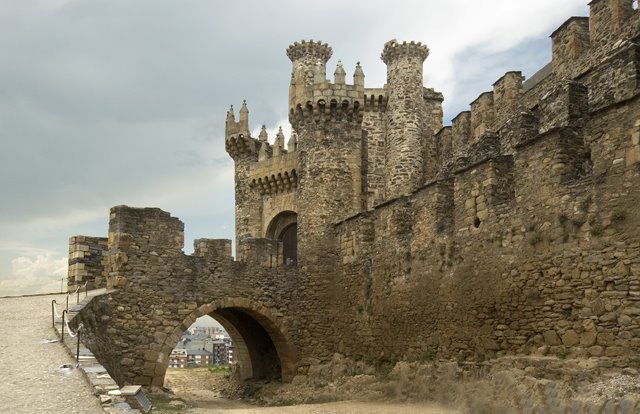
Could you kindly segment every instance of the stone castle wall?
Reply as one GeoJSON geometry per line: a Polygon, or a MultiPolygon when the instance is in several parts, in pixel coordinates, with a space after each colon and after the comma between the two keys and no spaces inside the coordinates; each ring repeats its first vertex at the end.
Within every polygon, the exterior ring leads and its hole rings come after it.
{"type": "Polygon", "coordinates": [[[75,236],[69,238],[69,254],[67,283],[69,291],[73,291],[77,287],[82,286],[87,283],[87,289],[92,289],[102,287],[106,285],[107,238],[101,237],[75,236]]]}
{"type": "Polygon", "coordinates": [[[593,0],[590,18],[571,18],[551,35],[553,61],[527,81],[519,71],[507,72],[447,126],[442,127],[442,95],[422,85],[422,62],[427,54],[425,45],[392,41],[385,45],[382,58],[388,66],[388,83],[380,88],[365,88],[363,70],[357,65],[351,85],[345,83],[345,70],[339,62],[332,83],[326,79],[326,63],[332,54],[330,46],[317,42],[297,42],[286,51],[293,64],[288,109],[294,132],[287,142],[281,132],[269,143],[265,127],[258,138],[250,137],[247,105],[243,104],[237,123],[233,109],[227,114],[225,146],[236,165],[236,260],[230,257],[230,241],[200,239],[192,256],[182,254],[183,224],[162,210],[115,207],[111,213],[106,272],[111,292],[82,312],[96,347],[109,343],[108,357],[121,382],[161,385],[171,348],[197,315],[209,314],[220,320],[238,343],[242,376],[262,378],[280,373],[284,380],[310,373],[337,352],[353,358],[364,355],[387,361],[429,354],[452,359],[544,351],[561,355],[610,357],[624,367],[640,349],[640,213],[636,188],[640,182],[640,54],[637,46],[639,15],[629,0],[593,0]],[[279,231],[296,223],[298,256],[296,265],[286,264],[279,231]]]}
{"type": "MultiPolygon", "coordinates": [[[[468,111],[462,113],[436,135],[442,166],[437,179],[412,193],[340,222],[337,226],[340,272],[345,288],[335,304],[341,308],[343,330],[355,333],[342,340],[342,351],[349,355],[383,354],[388,358],[431,353],[449,357],[531,352],[544,345],[554,352],[582,356],[607,356],[619,358],[618,364],[638,352],[640,328],[636,315],[640,298],[640,270],[637,195],[632,189],[639,178],[637,148],[640,113],[637,46],[633,40],[620,41],[637,27],[637,13],[633,10],[614,22],[618,37],[604,36],[604,21],[591,29],[598,42],[589,41],[587,19],[573,17],[552,35],[554,50],[553,70],[537,84],[523,92],[521,74],[511,71],[494,84],[494,91],[481,94],[468,111]]],[[[598,2],[592,5],[592,13],[604,13],[602,7],[631,7],[631,2],[598,2]]]]}

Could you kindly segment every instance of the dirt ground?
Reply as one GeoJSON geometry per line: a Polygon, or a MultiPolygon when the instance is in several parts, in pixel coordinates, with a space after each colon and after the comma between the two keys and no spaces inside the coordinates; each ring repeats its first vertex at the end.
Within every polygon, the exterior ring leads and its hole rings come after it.
{"type": "Polygon", "coordinates": [[[157,413],[206,414],[273,414],[277,413],[290,414],[393,414],[397,413],[418,414],[458,414],[458,412],[433,405],[423,405],[392,403],[372,403],[353,401],[329,402],[328,403],[270,407],[262,407],[249,404],[243,401],[230,399],[222,397],[220,390],[225,387],[226,381],[222,374],[210,372],[207,368],[193,368],[189,369],[168,369],[165,379],[165,387],[172,391],[173,395],[166,397],[154,397],[154,403],[157,413]]]}

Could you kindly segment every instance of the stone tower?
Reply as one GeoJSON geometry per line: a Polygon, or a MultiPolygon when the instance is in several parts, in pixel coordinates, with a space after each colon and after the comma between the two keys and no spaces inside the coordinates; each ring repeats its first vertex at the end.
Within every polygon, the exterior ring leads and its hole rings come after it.
{"type": "Polygon", "coordinates": [[[255,139],[251,138],[248,123],[248,107],[244,101],[239,112],[240,118],[236,123],[233,105],[227,113],[225,131],[225,148],[234,161],[235,165],[235,189],[236,209],[235,213],[236,225],[236,252],[239,259],[243,259],[243,252],[239,245],[243,239],[254,237],[259,237],[261,222],[261,211],[257,207],[260,203],[260,194],[251,188],[250,173],[253,165],[258,161],[259,145],[255,139]]]}
{"type": "MultiPolygon", "coordinates": [[[[427,46],[420,43],[410,42],[399,43],[395,39],[385,43],[381,58],[387,66],[388,101],[387,108],[386,183],[386,194],[388,199],[397,197],[411,192],[424,183],[425,165],[434,160],[427,160],[426,140],[428,136],[426,130],[428,114],[423,85],[423,64],[429,53],[427,46]]],[[[431,128],[431,133],[438,129],[431,128]]]]}
{"type": "Polygon", "coordinates": [[[333,241],[328,237],[331,225],[339,218],[359,212],[362,207],[362,114],[359,103],[364,99],[363,85],[346,85],[345,72],[340,61],[336,67],[334,84],[325,79],[325,64],[332,51],[325,43],[303,42],[295,43],[288,48],[287,53],[293,64],[289,101],[289,120],[298,134],[299,183],[297,194],[299,217],[300,262],[303,268],[312,256],[317,258],[318,249],[332,250],[333,241]],[[313,251],[315,254],[304,255],[313,251]]]}

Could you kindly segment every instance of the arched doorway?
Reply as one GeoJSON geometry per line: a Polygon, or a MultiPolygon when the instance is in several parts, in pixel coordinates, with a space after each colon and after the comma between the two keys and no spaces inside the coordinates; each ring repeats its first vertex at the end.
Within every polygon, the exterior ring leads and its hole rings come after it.
{"type": "Polygon", "coordinates": [[[284,211],[275,216],[271,221],[267,229],[265,237],[277,240],[282,243],[283,254],[282,264],[296,266],[297,264],[297,213],[290,211],[284,211]]]}
{"type": "Polygon", "coordinates": [[[294,348],[280,322],[269,309],[259,304],[243,298],[227,298],[200,307],[185,319],[183,323],[168,336],[162,347],[164,355],[159,356],[158,363],[166,359],[166,365],[154,369],[155,375],[153,379],[153,384],[162,386],[168,362],[168,356],[181,338],[185,330],[200,316],[208,315],[220,323],[232,339],[234,358],[236,362],[236,372],[240,379],[265,380],[269,381],[278,380],[285,382],[291,382],[296,371],[294,348]]]}

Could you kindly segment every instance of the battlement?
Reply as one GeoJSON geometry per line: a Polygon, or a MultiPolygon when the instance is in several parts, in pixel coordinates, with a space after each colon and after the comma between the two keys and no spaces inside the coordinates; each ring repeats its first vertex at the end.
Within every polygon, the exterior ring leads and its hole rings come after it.
{"type": "Polygon", "coordinates": [[[136,208],[123,205],[112,207],[110,211],[108,246],[110,250],[134,251],[143,252],[154,252],[159,256],[165,253],[170,254],[181,252],[184,246],[184,225],[178,218],[172,217],[169,213],[157,208],[136,208]]]}
{"type": "MultiPolygon", "coordinates": [[[[593,0],[590,18],[571,18],[551,35],[554,60],[526,83],[520,71],[508,71],[451,121],[453,125],[442,127],[442,94],[423,85],[423,64],[429,48],[417,42],[387,42],[381,56],[387,67],[387,83],[379,88],[365,88],[363,68],[356,64],[353,85],[347,85],[345,68],[338,62],[332,83],[326,79],[326,65],[332,49],[322,42],[296,43],[286,51],[293,64],[287,111],[294,129],[288,143],[281,129],[271,144],[265,126],[255,139],[250,135],[248,110],[244,102],[237,121],[232,108],[226,115],[225,146],[235,163],[235,196],[236,260],[232,260],[230,240],[197,239],[193,256],[183,254],[183,222],[159,209],[112,208],[104,274],[109,288],[119,288],[95,300],[82,317],[89,329],[83,337],[104,348],[112,366],[127,383],[162,385],[170,351],[184,330],[200,316],[209,314],[229,326],[236,347],[241,378],[323,381],[338,379],[327,368],[362,355],[379,355],[375,366],[392,367],[392,360],[416,361],[427,355],[468,361],[531,353],[582,358],[599,357],[598,366],[632,368],[640,348],[640,209],[640,37],[640,21],[631,0],[593,0]]],[[[105,240],[76,237],[70,241],[70,274],[79,283],[89,279],[88,267],[98,267],[105,240]]],[[[632,407],[626,397],[592,407],[632,407]]],[[[519,407],[540,408],[527,397],[519,407]]],[[[575,412],[586,411],[572,403],[575,412]]]]}
{"type": "Polygon", "coordinates": [[[428,47],[420,42],[411,41],[399,43],[396,39],[393,39],[385,43],[383,51],[381,55],[381,60],[388,65],[399,59],[406,58],[412,58],[419,61],[421,63],[428,57],[429,51],[428,47]]]}
{"type": "Polygon", "coordinates": [[[353,77],[353,84],[346,84],[346,73],[341,62],[339,60],[334,73],[334,82],[332,83],[325,78],[324,66],[319,64],[314,67],[314,76],[312,82],[305,91],[301,91],[297,84],[292,82],[292,87],[296,92],[294,96],[290,96],[289,106],[290,118],[292,113],[297,113],[300,109],[315,105],[317,105],[320,112],[325,111],[321,108],[328,105],[332,117],[326,119],[342,120],[351,118],[347,116],[344,110],[338,111],[338,106],[343,107],[346,103],[352,107],[358,107],[365,101],[364,90],[364,74],[358,61],[353,77]]]}
{"type": "Polygon", "coordinates": [[[227,113],[225,128],[225,148],[231,157],[235,159],[240,156],[245,155],[251,155],[255,156],[260,147],[259,142],[250,136],[248,116],[248,108],[244,100],[240,112],[240,118],[238,122],[235,121],[235,116],[233,107],[232,105],[227,113]]]}
{"type": "Polygon", "coordinates": [[[633,41],[640,33],[639,27],[640,18],[637,11],[633,9],[631,0],[598,0],[590,3],[590,17],[571,17],[551,34],[552,46],[552,63],[548,71],[542,70],[527,83],[527,88],[523,90],[524,78],[520,72],[512,71],[508,72],[494,83],[492,91],[483,93],[471,103],[469,115],[466,110],[452,120],[451,149],[446,151],[454,158],[464,153],[472,143],[488,131],[496,133],[501,137],[503,152],[512,153],[514,143],[523,136],[531,137],[561,127],[581,127],[589,113],[635,96],[640,89],[638,47],[633,41]]]}
{"type": "Polygon", "coordinates": [[[332,57],[332,48],[327,43],[323,43],[320,41],[312,41],[314,40],[307,41],[303,40],[299,42],[295,42],[287,48],[286,53],[290,60],[293,62],[304,60],[312,61],[314,64],[318,61],[325,63],[332,57]]]}
{"type": "Polygon", "coordinates": [[[314,106],[310,101],[303,108],[300,104],[294,109],[292,108],[289,115],[289,122],[297,129],[303,128],[306,125],[312,125],[316,126],[326,124],[330,122],[335,122],[352,123],[356,125],[361,123],[363,118],[363,113],[360,108],[360,104],[358,100],[352,99],[345,99],[339,102],[337,99],[332,99],[328,102],[324,99],[319,99],[314,106]]]}
{"type": "Polygon", "coordinates": [[[105,285],[106,277],[105,266],[106,268],[107,242],[107,238],[102,237],[74,236],[69,239],[69,252],[67,281],[68,291],[73,291],[75,287],[80,286],[86,283],[89,289],[99,288],[105,285]]]}
{"type": "MultiPolygon", "coordinates": [[[[603,0],[592,3],[592,15],[600,17],[599,28],[592,27],[591,18],[572,17],[552,33],[553,63],[525,85],[525,78],[520,71],[508,71],[494,82],[492,90],[482,92],[470,104],[470,108],[456,116],[449,127],[442,127],[442,93],[423,85],[423,63],[429,53],[428,47],[420,42],[391,40],[384,45],[381,58],[387,66],[387,84],[377,88],[365,88],[364,71],[358,62],[355,67],[352,84],[347,83],[347,72],[340,61],[336,63],[332,81],[328,80],[326,64],[332,53],[331,47],[321,42],[296,42],[286,51],[293,64],[288,107],[289,120],[295,132],[286,145],[284,135],[279,131],[273,144],[269,143],[265,127],[257,139],[249,137],[246,104],[240,112],[240,120],[236,122],[232,110],[228,116],[226,145],[231,155],[252,154],[247,165],[236,162],[236,178],[245,187],[237,187],[238,197],[246,197],[243,224],[250,217],[252,231],[243,232],[243,237],[263,238],[269,220],[280,210],[299,211],[302,186],[307,175],[334,169],[349,172],[349,200],[366,200],[360,204],[370,208],[413,193],[427,184],[466,175],[476,167],[490,161],[495,168],[511,176],[514,157],[530,143],[553,135],[553,131],[566,130],[565,135],[581,134],[592,113],[636,96],[640,88],[638,48],[630,39],[638,35],[636,12],[627,13],[627,2],[622,0],[603,0]],[[604,28],[614,25],[616,35],[594,39],[604,28]]],[[[571,152],[571,163],[580,164],[589,152],[576,142],[557,151],[571,152]]],[[[351,212],[357,212],[360,201],[349,202],[351,212]]],[[[435,217],[440,224],[449,220],[435,217]]],[[[505,182],[506,189],[514,186],[505,182]]]]}
{"type": "Polygon", "coordinates": [[[363,110],[367,112],[383,112],[386,110],[388,101],[388,91],[384,88],[366,88],[364,91],[364,105],[363,110]]]}

